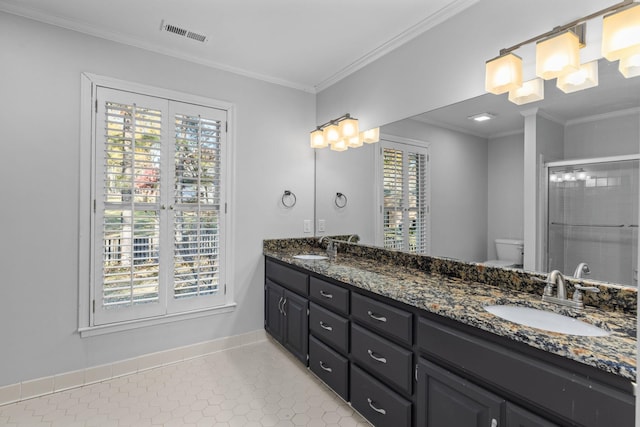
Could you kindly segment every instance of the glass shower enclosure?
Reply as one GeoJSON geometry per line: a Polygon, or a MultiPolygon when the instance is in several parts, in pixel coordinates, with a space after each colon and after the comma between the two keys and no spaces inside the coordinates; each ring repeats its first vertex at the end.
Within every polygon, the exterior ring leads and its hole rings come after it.
{"type": "Polygon", "coordinates": [[[572,161],[553,162],[545,165],[547,181],[547,271],[558,270],[571,277],[580,263],[587,263],[590,274],[583,276],[590,279],[636,286],[638,282],[638,243],[639,155],[572,161]]]}

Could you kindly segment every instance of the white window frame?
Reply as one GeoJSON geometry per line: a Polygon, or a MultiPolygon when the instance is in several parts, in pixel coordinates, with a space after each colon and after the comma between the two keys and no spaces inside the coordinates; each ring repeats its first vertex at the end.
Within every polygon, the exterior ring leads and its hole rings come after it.
{"type": "Polygon", "coordinates": [[[226,244],[224,250],[226,254],[233,253],[235,230],[232,212],[234,212],[235,186],[233,181],[235,152],[234,136],[235,106],[231,103],[165,89],[82,72],[81,79],[80,142],[79,217],[79,309],[78,330],[82,337],[97,335],[217,314],[227,313],[235,309],[234,294],[234,278],[231,257],[226,256],[221,266],[225,275],[224,290],[224,301],[221,305],[200,307],[186,311],[169,311],[161,316],[117,322],[99,326],[95,325],[93,312],[94,288],[91,276],[92,226],[92,190],[95,184],[95,163],[93,149],[96,144],[94,131],[96,127],[94,110],[96,103],[96,92],[98,87],[102,87],[141,94],[189,104],[199,105],[227,111],[227,149],[223,162],[225,166],[224,174],[226,197],[223,202],[226,207],[226,244]]]}
{"type": "Polygon", "coordinates": [[[384,211],[383,164],[384,158],[382,149],[387,148],[418,152],[426,155],[427,158],[425,197],[426,210],[425,225],[427,235],[425,245],[425,251],[422,255],[431,255],[431,215],[430,211],[431,207],[431,176],[430,145],[428,142],[383,134],[380,138],[379,146],[375,154],[375,160],[376,168],[375,172],[376,188],[376,203],[375,234],[375,244],[378,246],[384,246],[384,211]]]}

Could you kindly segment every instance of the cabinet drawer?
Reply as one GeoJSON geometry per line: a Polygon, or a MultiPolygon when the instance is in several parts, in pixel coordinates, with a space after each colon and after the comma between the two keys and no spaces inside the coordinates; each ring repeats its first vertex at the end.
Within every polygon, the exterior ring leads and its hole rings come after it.
{"type": "Polygon", "coordinates": [[[549,363],[498,345],[462,331],[446,326],[425,318],[420,318],[418,323],[417,342],[421,352],[432,355],[448,365],[507,392],[525,402],[530,402],[534,405],[576,424],[595,427],[626,426],[633,426],[635,413],[634,397],[591,378],[577,374],[549,363]]]}
{"type": "Polygon", "coordinates": [[[352,343],[352,349],[351,353],[354,360],[359,364],[367,369],[381,379],[387,380],[401,391],[409,395],[411,394],[412,378],[412,352],[401,347],[357,325],[352,324],[352,333],[351,337],[352,343]]]}
{"type": "Polygon", "coordinates": [[[348,360],[331,349],[313,336],[309,336],[309,366],[312,371],[339,395],[346,401],[348,401],[348,369],[349,365],[348,360]]]}
{"type": "Polygon", "coordinates": [[[347,354],[349,349],[349,321],[342,317],[325,309],[314,303],[310,303],[309,323],[311,332],[317,337],[343,354],[347,354]]]}
{"type": "Polygon", "coordinates": [[[411,426],[412,410],[412,406],[411,402],[406,400],[381,383],[370,376],[352,363],[351,368],[350,397],[352,406],[361,414],[377,427],[406,427],[411,426]]]}
{"type": "Polygon", "coordinates": [[[276,263],[267,259],[266,262],[266,277],[283,286],[304,296],[308,296],[308,290],[309,276],[306,274],[276,263]]]}
{"type": "Polygon", "coordinates": [[[327,307],[334,311],[346,316],[349,314],[349,291],[346,289],[341,287],[313,277],[311,277],[309,294],[311,299],[326,307],[327,307]]]}
{"type": "Polygon", "coordinates": [[[376,330],[386,333],[395,338],[408,345],[412,345],[412,314],[386,304],[358,294],[352,293],[352,316],[364,324],[376,330]]]}

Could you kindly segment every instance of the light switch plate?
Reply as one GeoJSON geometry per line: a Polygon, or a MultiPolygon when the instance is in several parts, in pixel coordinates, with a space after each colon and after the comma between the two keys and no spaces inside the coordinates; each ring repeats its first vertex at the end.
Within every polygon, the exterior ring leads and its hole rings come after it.
{"type": "Polygon", "coordinates": [[[307,220],[309,219],[303,221],[303,232],[306,233],[311,233],[311,220],[307,220]]]}
{"type": "Polygon", "coordinates": [[[318,232],[325,232],[325,221],[324,219],[320,219],[319,221],[318,219],[318,232]]]}

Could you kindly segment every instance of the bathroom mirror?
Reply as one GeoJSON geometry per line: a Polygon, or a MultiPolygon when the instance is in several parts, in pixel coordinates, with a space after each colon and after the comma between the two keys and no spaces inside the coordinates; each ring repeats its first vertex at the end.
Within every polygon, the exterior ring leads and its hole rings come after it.
{"type": "MultiPolygon", "coordinates": [[[[545,100],[519,106],[509,102],[506,95],[485,95],[382,126],[380,142],[344,152],[333,152],[327,149],[316,150],[316,236],[358,233],[363,244],[380,245],[382,213],[380,183],[382,179],[380,149],[395,142],[427,146],[428,234],[429,254],[471,262],[483,262],[497,259],[495,239],[523,239],[523,214],[524,114],[536,114],[563,136],[554,149],[561,154],[553,160],[596,159],[639,154],[640,150],[640,77],[626,79],[617,71],[618,64],[599,60],[599,87],[566,94],[555,87],[555,80],[545,81],[545,100]],[[468,118],[480,113],[489,113],[494,116],[490,121],[477,122],[468,118]],[[346,205],[336,204],[337,193],[342,194],[346,205]]],[[[637,267],[634,263],[626,281],[619,280],[620,275],[594,274],[589,278],[628,285],[637,285],[637,267]]],[[[633,251],[637,250],[637,221],[625,220],[624,240],[633,251]]],[[[638,180],[636,171],[623,178],[615,172],[599,174],[602,183],[638,180]]],[[[562,191],[572,198],[567,189],[587,185],[586,181],[573,183],[567,181],[562,191]]],[[[573,233],[577,228],[568,226],[565,232],[575,239],[583,239],[586,233],[573,233]]],[[[611,234],[596,233],[593,238],[609,242],[611,234]]],[[[575,226],[585,219],[581,217],[574,222],[554,220],[575,226]]],[[[564,273],[572,276],[574,267],[566,266],[564,273]]],[[[597,185],[598,174],[594,173],[590,184],[597,185]]],[[[558,225],[554,230],[553,242],[557,244],[558,225]]],[[[617,204],[613,199],[603,199],[603,204],[617,204]]],[[[630,215],[638,217],[636,202],[630,215]]],[[[602,188],[599,194],[604,195],[608,190],[602,188]]],[[[592,221],[600,221],[608,219],[604,217],[592,221]]],[[[565,251],[573,247],[567,243],[565,251]]]]}

